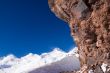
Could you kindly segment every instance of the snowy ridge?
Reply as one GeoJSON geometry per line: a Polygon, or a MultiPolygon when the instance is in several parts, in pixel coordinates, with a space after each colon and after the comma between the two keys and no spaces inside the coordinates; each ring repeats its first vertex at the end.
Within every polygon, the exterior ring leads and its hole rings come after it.
{"type": "MultiPolygon", "coordinates": [[[[40,54],[42,55],[33,54],[31,53],[23,57],[19,58],[18,58],[13,55],[9,55],[0,59],[0,73],[30,73],[28,72],[34,73],[34,72],[35,71],[37,70],[35,69],[40,69],[38,70],[43,71],[42,69],[46,70],[45,69],[46,66],[46,68],[51,67],[52,69],[52,67],[56,70],[58,69],[54,67],[58,67],[56,66],[60,67],[61,70],[65,70],[66,69],[68,70],[73,69],[71,70],[76,69],[80,68],[79,67],[79,61],[77,57],[75,56],[77,56],[76,49],[74,49],[67,53],[63,51],[58,48],[55,48],[52,52],[46,53],[40,54]],[[67,68],[70,68],[68,69],[67,69],[66,65],[67,66],[71,66],[67,68]]],[[[43,72],[39,72],[40,73],[48,73],[45,71],[43,72]]],[[[58,72],[56,71],[57,72],[52,72],[54,73],[58,72]]],[[[35,72],[35,73],[39,73],[37,72],[35,72]]],[[[47,72],[49,73],[49,71],[47,72]]]]}
{"type": "Polygon", "coordinates": [[[79,68],[80,64],[79,66],[79,59],[78,61],[77,57],[73,56],[68,56],[56,62],[54,62],[48,65],[48,64],[42,67],[38,68],[36,68],[36,69],[29,72],[30,73],[58,73],[63,72],[70,71],[70,72],[74,70],[77,71],[75,70],[79,70],[80,66],[79,68]]]}

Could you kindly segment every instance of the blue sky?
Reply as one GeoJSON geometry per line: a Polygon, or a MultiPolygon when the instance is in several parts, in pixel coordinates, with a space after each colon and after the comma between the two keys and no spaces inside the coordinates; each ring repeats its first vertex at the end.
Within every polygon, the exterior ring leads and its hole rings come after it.
{"type": "Polygon", "coordinates": [[[64,50],[64,51],[68,51],[75,45],[73,41],[71,36],[70,35],[70,30],[68,24],[60,20],[56,17],[55,16],[50,10],[48,6],[48,1],[46,0],[0,0],[0,56],[5,56],[3,55],[11,54],[11,53],[19,57],[23,56],[31,52],[33,53],[42,54],[40,53],[51,51],[53,48],[58,47],[64,50]]]}

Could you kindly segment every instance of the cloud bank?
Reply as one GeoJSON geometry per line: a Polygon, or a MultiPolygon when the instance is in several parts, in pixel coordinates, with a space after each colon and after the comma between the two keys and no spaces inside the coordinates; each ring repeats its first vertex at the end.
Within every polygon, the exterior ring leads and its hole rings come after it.
{"type": "Polygon", "coordinates": [[[79,66],[79,61],[77,57],[80,56],[77,53],[77,49],[72,49],[71,51],[67,53],[59,49],[60,48],[55,48],[52,52],[44,53],[40,55],[30,53],[27,55],[23,57],[19,58],[18,58],[13,55],[9,55],[5,57],[0,58],[0,73],[51,73],[53,72],[49,72],[50,69],[50,71],[53,70],[55,71],[53,73],[57,73],[57,72],[65,70],[70,70],[77,69],[81,66],[79,66]]]}

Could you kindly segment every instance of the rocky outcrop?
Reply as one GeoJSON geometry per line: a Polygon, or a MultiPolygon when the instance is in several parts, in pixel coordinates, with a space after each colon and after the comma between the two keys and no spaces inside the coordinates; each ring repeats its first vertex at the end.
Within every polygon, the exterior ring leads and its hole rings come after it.
{"type": "Polygon", "coordinates": [[[110,73],[110,0],[48,0],[49,6],[53,12],[54,12],[57,17],[63,20],[69,24],[71,30],[71,34],[73,37],[78,47],[78,51],[80,56],[79,58],[80,60],[81,68],[79,72],[80,73],[110,73]]]}

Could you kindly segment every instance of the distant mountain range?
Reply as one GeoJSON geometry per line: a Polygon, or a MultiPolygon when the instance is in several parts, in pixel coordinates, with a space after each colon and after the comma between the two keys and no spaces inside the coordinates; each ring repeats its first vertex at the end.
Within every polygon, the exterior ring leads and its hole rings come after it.
{"type": "Polygon", "coordinates": [[[64,71],[69,71],[78,70],[80,67],[80,65],[77,52],[77,48],[72,49],[71,51],[67,53],[63,51],[58,48],[55,48],[52,52],[46,53],[40,54],[42,55],[33,54],[31,53],[23,57],[19,58],[18,58],[13,55],[9,55],[0,59],[0,73],[58,73],[64,71]]]}

